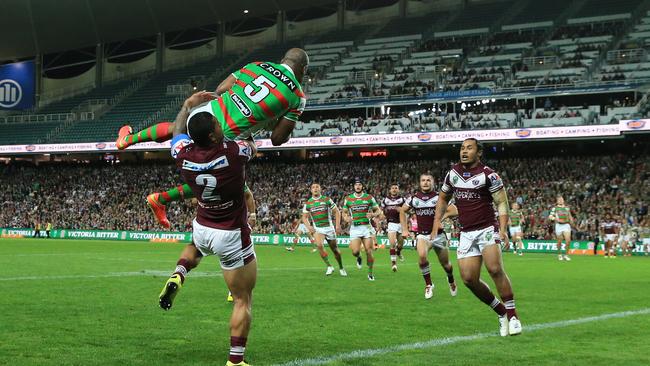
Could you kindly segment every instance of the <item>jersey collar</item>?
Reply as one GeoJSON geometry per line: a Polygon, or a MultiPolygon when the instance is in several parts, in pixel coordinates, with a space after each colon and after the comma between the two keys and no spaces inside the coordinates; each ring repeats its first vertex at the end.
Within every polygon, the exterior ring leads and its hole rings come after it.
{"type": "Polygon", "coordinates": [[[295,75],[291,67],[288,65],[284,63],[282,63],[281,66],[283,66],[285,68],[295,77],[295,75]]]}

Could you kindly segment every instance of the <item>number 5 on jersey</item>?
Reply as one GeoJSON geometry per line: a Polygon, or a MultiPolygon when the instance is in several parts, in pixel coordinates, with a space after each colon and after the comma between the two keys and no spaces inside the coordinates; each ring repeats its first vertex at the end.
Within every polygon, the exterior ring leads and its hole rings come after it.
{"type": "Polygon", "coordinates": [[[269,93],[271,88],[276,88],[276,84],[263,75],[260,75],[256,78],[252,82],[257,88],[250,84],[246,85],[244,92],[246,95],[252,102],[257,103],[261,102],[269,93]]]}

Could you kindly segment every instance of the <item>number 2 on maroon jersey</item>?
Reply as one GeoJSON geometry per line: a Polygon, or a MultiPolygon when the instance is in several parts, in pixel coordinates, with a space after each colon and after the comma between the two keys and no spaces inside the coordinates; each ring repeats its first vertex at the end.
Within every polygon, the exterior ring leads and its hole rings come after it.
{"type": "Polygon", "coordinates": [[[209,174],[202,174],[197,176],[195,180],[197,185],[201,186],[205,186],[205,187],[201,196],[202,200],[208,202],[213,201],[217,201],[221,199],[219,195],[214,194],[214,190],[216,189],[217,183],[217,178],[209,174]]]}

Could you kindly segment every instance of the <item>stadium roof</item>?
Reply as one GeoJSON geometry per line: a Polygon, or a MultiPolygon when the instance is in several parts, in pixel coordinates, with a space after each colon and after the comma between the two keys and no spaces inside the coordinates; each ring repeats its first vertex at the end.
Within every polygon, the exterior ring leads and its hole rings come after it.
{"type": "Polygon", "coordinates": [[[0,46],[0,60],[15,59],[32,56],[38,53],[49,53],[91,46],[101,43],[113,42],[153,35],[159,33],[200,27],[224,21],[240,20],[246,18],[273,15],[280,10],[288,11],[311,7],[335,4],[338,0],[265,0],[238,0],[234,1],[218,0],[58,0],[54,1],[32,0],[1,0],[0,5],[0,32],[3,36],[0,46]]]}

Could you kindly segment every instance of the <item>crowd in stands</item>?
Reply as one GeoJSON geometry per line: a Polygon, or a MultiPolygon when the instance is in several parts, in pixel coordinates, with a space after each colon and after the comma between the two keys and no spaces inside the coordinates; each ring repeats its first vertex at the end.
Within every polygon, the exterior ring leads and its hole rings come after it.
{"type": "MultiPolygon", "coordinates": [[[[141,165],[120,164],[112,165],[71,164],[67,165],[0,165],[3,189],[0,193],[0,227],[30,227],[36,221],[52,223],[56,229],[160,230],[144,201],[148,193],[173,187],[178,181],[178,176],[171,164],[147,162],[141,165]]],[[[516,158],[486,160],[487,164],[500,173],[506,184],[510,201],[520,203],[525,213],[524,231],[529,238],[552,238],[552,226],[547,217],[558,193],[563,196],[573,213],[577,238],[596,238],[598,221],[608,213],[615,215],[622,224],[638,225],[646,214],[650,195],[650,159],[642,153],[637,157],[618,155],[582,156],[562,155],[560,151],[556,157],[516,158]]],[[[439,183],[452,162],[447,160],[377,160],[359,159],[329,162],[314,160],[301,163],[276,161],[271,158],[249,164],[247,182],[256,199],[258,220],[253,232],[274,233],[290,233],[305,201],[309,196],[309,183],[318,181],[323,187],[323,192],[340,205],[345,195],[350,193],[355,178],[361,178],[365,183],[368,192],[380,200],[392,183],[398,183],[407,195],[416,190],[419,173],[431,172],[439,183]]],[[[172,203],[169,208],[169,217],[175,231],[189,231],[195,207],[191,200],[172,203]]]]}
{"type": "Polygon", "coordinates": [[[608,22],[601,22],[584,24],[568,25],[558,27],[553,34],[552,39],[571,39],[602,36],[611,35],[615,37],[622,34],[625,30],[625,21],[610,21],[608,22]]]}

